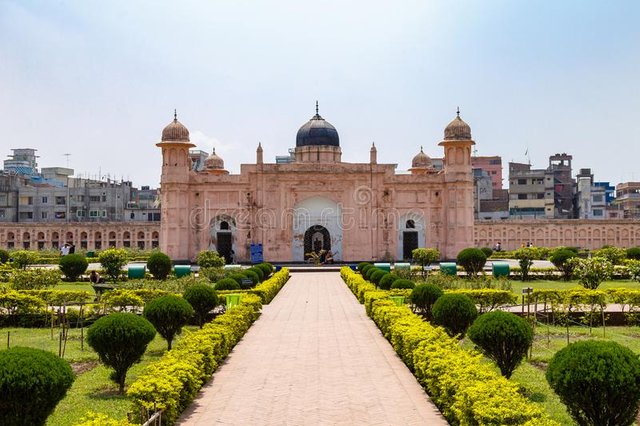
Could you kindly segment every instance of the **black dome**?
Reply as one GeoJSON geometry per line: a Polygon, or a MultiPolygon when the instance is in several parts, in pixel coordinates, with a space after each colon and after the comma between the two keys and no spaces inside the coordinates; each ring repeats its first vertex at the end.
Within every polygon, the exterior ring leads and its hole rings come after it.
{"type": "Polygon", "coordinates": [[[296,147],[307,146],[317,146],[322,145],[339,146],[339,137],[336,129],[328,122],[323,119],[318,113],[317,106],[316,108],[316,114],[305,124],[298,130],[296,140],[296,147]]]}

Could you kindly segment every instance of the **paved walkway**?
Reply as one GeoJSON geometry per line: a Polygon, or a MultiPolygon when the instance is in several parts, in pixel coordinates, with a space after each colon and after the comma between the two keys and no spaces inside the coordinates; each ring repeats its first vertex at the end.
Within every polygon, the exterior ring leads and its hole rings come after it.
{"type": "Polygon", "coordinates": [[[179,425],[431,425],[447,424],[414,378],[336,273],[299,273],[294,275],[270,305],[264,307],[262,316],[251,328],[182,417],[179,425]]]}

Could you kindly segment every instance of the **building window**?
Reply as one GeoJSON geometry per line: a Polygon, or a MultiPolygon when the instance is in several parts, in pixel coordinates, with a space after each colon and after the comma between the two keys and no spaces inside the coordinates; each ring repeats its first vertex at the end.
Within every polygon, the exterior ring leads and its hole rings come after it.
{"type": "Polygon", "coordinates": [[[100,196],[90,196],[89,199],[90,202],[100,202],[100,196]]]}
{"type": "Polygon", "coordinates": [[[66,203],[66,197],[62,196],[57,196],[56,195],[55,200],[56,205],[65,205],[66,203]]]}
{"type": "Polygon", "coordinates": [[[594,203],[599,203],[603,202],[603,196],[601,195],[593,195],[592,199],[594,203]]]}
{"type": "Polygon", "coordinates": [[[22,205],[33,205],[33,197],[27,196],[20,196],[19,200],[19,204],[22,205]]]}
{"type": "Polygon", "coordinates": [[[85,217],[85,211],[83,210],[77,210],[76,213],[77,217],[85,217]]]}
{"type": "Polygon", "coordinates": [[[603,215],[603,210],[601,209],[594,209],[593,212],[593,216],[596,217],[602,217],[603,215]]]}
{"type": "Polygon", "coordinates": [[[537,195],[537,199],[543,199],[545,198],[545,194],[543,193],[538,193],[537,195]]]}
{"type": "Polygon", "coordinates": [[[527,199],[527,194],[518,194],[518,199],[522,200],[527,199]]]}
{"type": "Polygon", "coordinates": [[[7,194],[0,194],[0,205],[5,206],[7,205],[8,198],[7,194]]]}
{"type": "Polygon", "coordinates": [[[33,212],[20,212],[19,217],[21,219],[33,219],[33,212]]]}
{"type": "Polygon", "coordinates": [[[48,197],[44,196],[43,196],[41,200],[42,202],[42,204],[47,204],[48,202],[48,197]]]}
{"type": "Polygon", "coordinates": [[[55,218],[58,219],[65,219],[66,217],[66,212],[55,212],[55,218]]]}
{"type": "Polygon", "coordinates": [[[0,218],[5,218],[5,209],[0,209],[0,218]]]}
{"type": "Polygon", "coordinates": [[[103,217],[107,217],[107,212],[106,210],[102,210],[101,212],[101,216],[103,217]]]}
{"type": "Polygon", "coordinates": [[[103,202],[106,202],[107,200],[107,198],[104,194],[101,198],[102,203],[103,202]]]}
{"type": "Polygon", "coordinates": [[[526,183],[526,179],[518,179],[517,183],[519,184],[517,185],[526,185],[527,181],[526,183]]]}
{"type": "Polygon", "coordinates": [[[44,211],[42,212],[41,213],[41,219],[47,219],[48,217],[48,212],[44,211]]]}
{"type": "Polygon", "coordinates": [[[90,210],[89,213],[89,217],[93,217],[94,218],[99,216],[99,211],[97,210],[90,210]]]}

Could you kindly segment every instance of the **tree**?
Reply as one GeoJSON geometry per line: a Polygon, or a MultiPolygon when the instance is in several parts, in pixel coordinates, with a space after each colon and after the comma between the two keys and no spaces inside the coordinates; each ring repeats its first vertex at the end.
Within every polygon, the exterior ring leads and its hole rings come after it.
{"type": "Polygon", "coordinates": [[[564,280],[568,281],[572,278],[574,264],[567,261],[578,256],[574,251],[564,247],[559,247],[552,252],[549,259],[554,265],[558,270],[562,272],[564,280]]]}
{"type": "Polygon", "coordinates": [[[401,277],[393,273],[390,273],[385,275],[380,279],[379,284],[380,289],[386,290],[390,289],[392,284],[397,280],[401,278],[401,277]]]}
{"type": "Polygon", "coordinates": [[[428,320],[432,320],[432,306],[443,293],[442,289],[436,285],[431,283],[418,284],[412,291],[411,296],[411,301],[415,309],[423,312],[428,320]]]}
{"type": "Polygon", "coordinates": [[[197,284],[186,289],[183,295],[184,299],[191,305],[195,312],[195,316],[201,329],[206,319],[206,315],[214,308],[218,305],[218,299],[215,289],[209,285],[203,284],[197,284]]]}
{"type": "Polygon", "coordinates": [[[533,340],[533,330],[526,320],[511,313],[500,311],[493,311],[479,316],[468,330],[467,335],[481,350],[488,358],[496,362],[503,376],[509,379],[517,366],[525,356],[533,340]]]}
{"type": "Polygon", "coordinates": [[[429,265],[439,260],[440,258],[440,254],[438,250],[434,248],[417,248],[412,251],[412,257],[414,261],[418,262],[421,266],[423,277],[425,274],[425,266],[429,265]]]}
{"type": "Polygon", "coordinates": [[[381,269],[379,269],[374,271],[371,275],[371,277],[370,281],[372,282],[378,287],[380,282],[382,278],[388,274],[390,273],[386,271],[381,269]]]}
{"type": "Polygon", "coordinates": [[[159,251],[153,251],[150,255],[147,261],[147,267],[155,279],[165,280],[171,271],[172,266],[172,262],[168,255],[159,251]]]}
{"type": "Polygon", "coordinates": [[[139,362],[149,344],[155,336],[156,332],[153,326],[148,320],[132,313],[114,313],[99,319],[89,327],[87,334],[87,343],[97,352],[101,362],[115,371],[109,376],[119,387],[121,395],[124,391],[127,370],[135,363],[139,362]]]}
{"type": "Polygon", "coordinates": [[[566,261],[570,263],[573,268],[573,274],[585,288],[592,289],[597,289],[600,283],[611,278],[612,277],[614,268],[612,263],[607,259],[599,257],[595,257],[586,259],[574,258],[566,261]]]}
{"type": "Polygon", "coordinates": [[[613,341],[586,340],[573,343],[557,352],[551,360],[546,371],[546,378],[550,385],[567,407],[570,414],[579,425],[604,425],[613,426],[634,424],[640,403],[640,361],[633,351],[613,341]]]}
{"type": "MultiPolygon", "coordinates": [[[[230,276],[230,277],[219,280],[215,285],[215,290],[237,290],[241,288],[241,283],[239,282],[235,279],[230,276]]],[[[241,279],[247,276],[244,275],[240,275],[241,279]]]]}
{"type": "Polygon", "coordinates": [[[183,327],[189,320],[194,315],[194,311],[190,304],[183,298],[175,295],[166,295],[149,301],[145,306],[143,312],[143,316],[150,321],[158,332],[167,342],[168,346],[168,350],[171,350],[172,342],[175,336],[181,333],[183,327]]]}
{"type": "Polygon", "coordinates": [[[603,246],[602,248],[593,252],[593,257],[600,257],[606,259],[614,265],[618,265],[622,264],[625,258],[627,253],[625,249],[611,246],[603,246]]]}
{"type": "Polygon", "coordinates": [[[3,249],[0,249],[0,264],[6,263],[8,260],[10,256],[8,251],[3,249]]]}
{"type": "Polygon", "coordinates": [[[410,280],[401,278],[396,280],[391,284],[391,289],[412,289],[415,287],[415,283],[410,280]]]}
{"type": "Polygon", "coordinates": [[[100,252],[98,259],[102,266],[106,274],[112,282],[116,282],[120,276],[122,269],[128,262],[128,252],[124,249],[111,248],[100,252]]]}
{"type": "Polygon", "coordinates": [[[480,249],[476,248],[466,248],[459,252],[457,257],[457,261],[465,270],[467,276],[474,277],[480,272],[481,272],[486,262],[486,255],[480,249]]]}
{"type": "Polygon", "coordinates": [[[219,256],[218,252],[214,251],[205,250],[200,252],[197,256],[196,261],[198,265],[203,268],[212,268],[210,267],[218,268],[222,268],[225,264],[224,257],[219,256]]]}
{"type": "Polygon", "coordinates": [[[74,376],[71,368],[67,362],[53,354],[44,350],[22,347],[15,347],[0,352],[0,395],[2,395],[0,402],[0,423],[4,426],[21,426],[44,425],[48,416],[52,413],[59,401],[64,397],[74,380],[74,376]]]}
{"type": "Polygon", "coordinates": [[[84,256],[80,254],[74,253],[61,257],[59,263],[59,267],[62,273],[64,274],[68,281],[77,281],[78,277],[85,273],[88,267],[88,262],[84,256]]]}
{"type": "Polygon", "coordinates": [[[631,247],[626,250],[626,255],[627,259],[634,260],[640,260],[640,247],[631,247]]]}
{"type": "Polygon", "coordinates": [[[523,281],[529,281],[529,270],[533,263],[533,261],[536,257],[536,253],[534,249],[530,248],[522,248],[515,251],[515,258],[518,259],[523,281]]]}
{"type": "Polygon", "coordinates": [[[432,308],[433,318],[434,323],[445,328],[448,334],[453,337],[457,335],[462,338],[471,324],[477,316],[477,308],[468,296],[460,294],[451,294],[445,294],[437,299],[432,308]]]}

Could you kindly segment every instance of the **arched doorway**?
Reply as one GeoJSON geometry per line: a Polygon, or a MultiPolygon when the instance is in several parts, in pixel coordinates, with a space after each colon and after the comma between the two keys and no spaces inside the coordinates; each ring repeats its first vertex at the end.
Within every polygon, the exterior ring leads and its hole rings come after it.
{"type": "Polygon", "coordinates": [[[405,231],[403,231],[403,259],[408,260],[412,259],[412,251],[418,247],[418,233],[415,228],[415,221],[410,219],[406,221],[405,226],[405,231]]]}
{"type": "Polygon", "coordinates": [[[322,250],[326,252],[331,251],[331,240],[329,231],[324,226],[318,225],[314,225],[306,230],[304,237],[304,256],[305,260],[309,258],[308,254],[313,252],[318,253],[322,250]]]}

